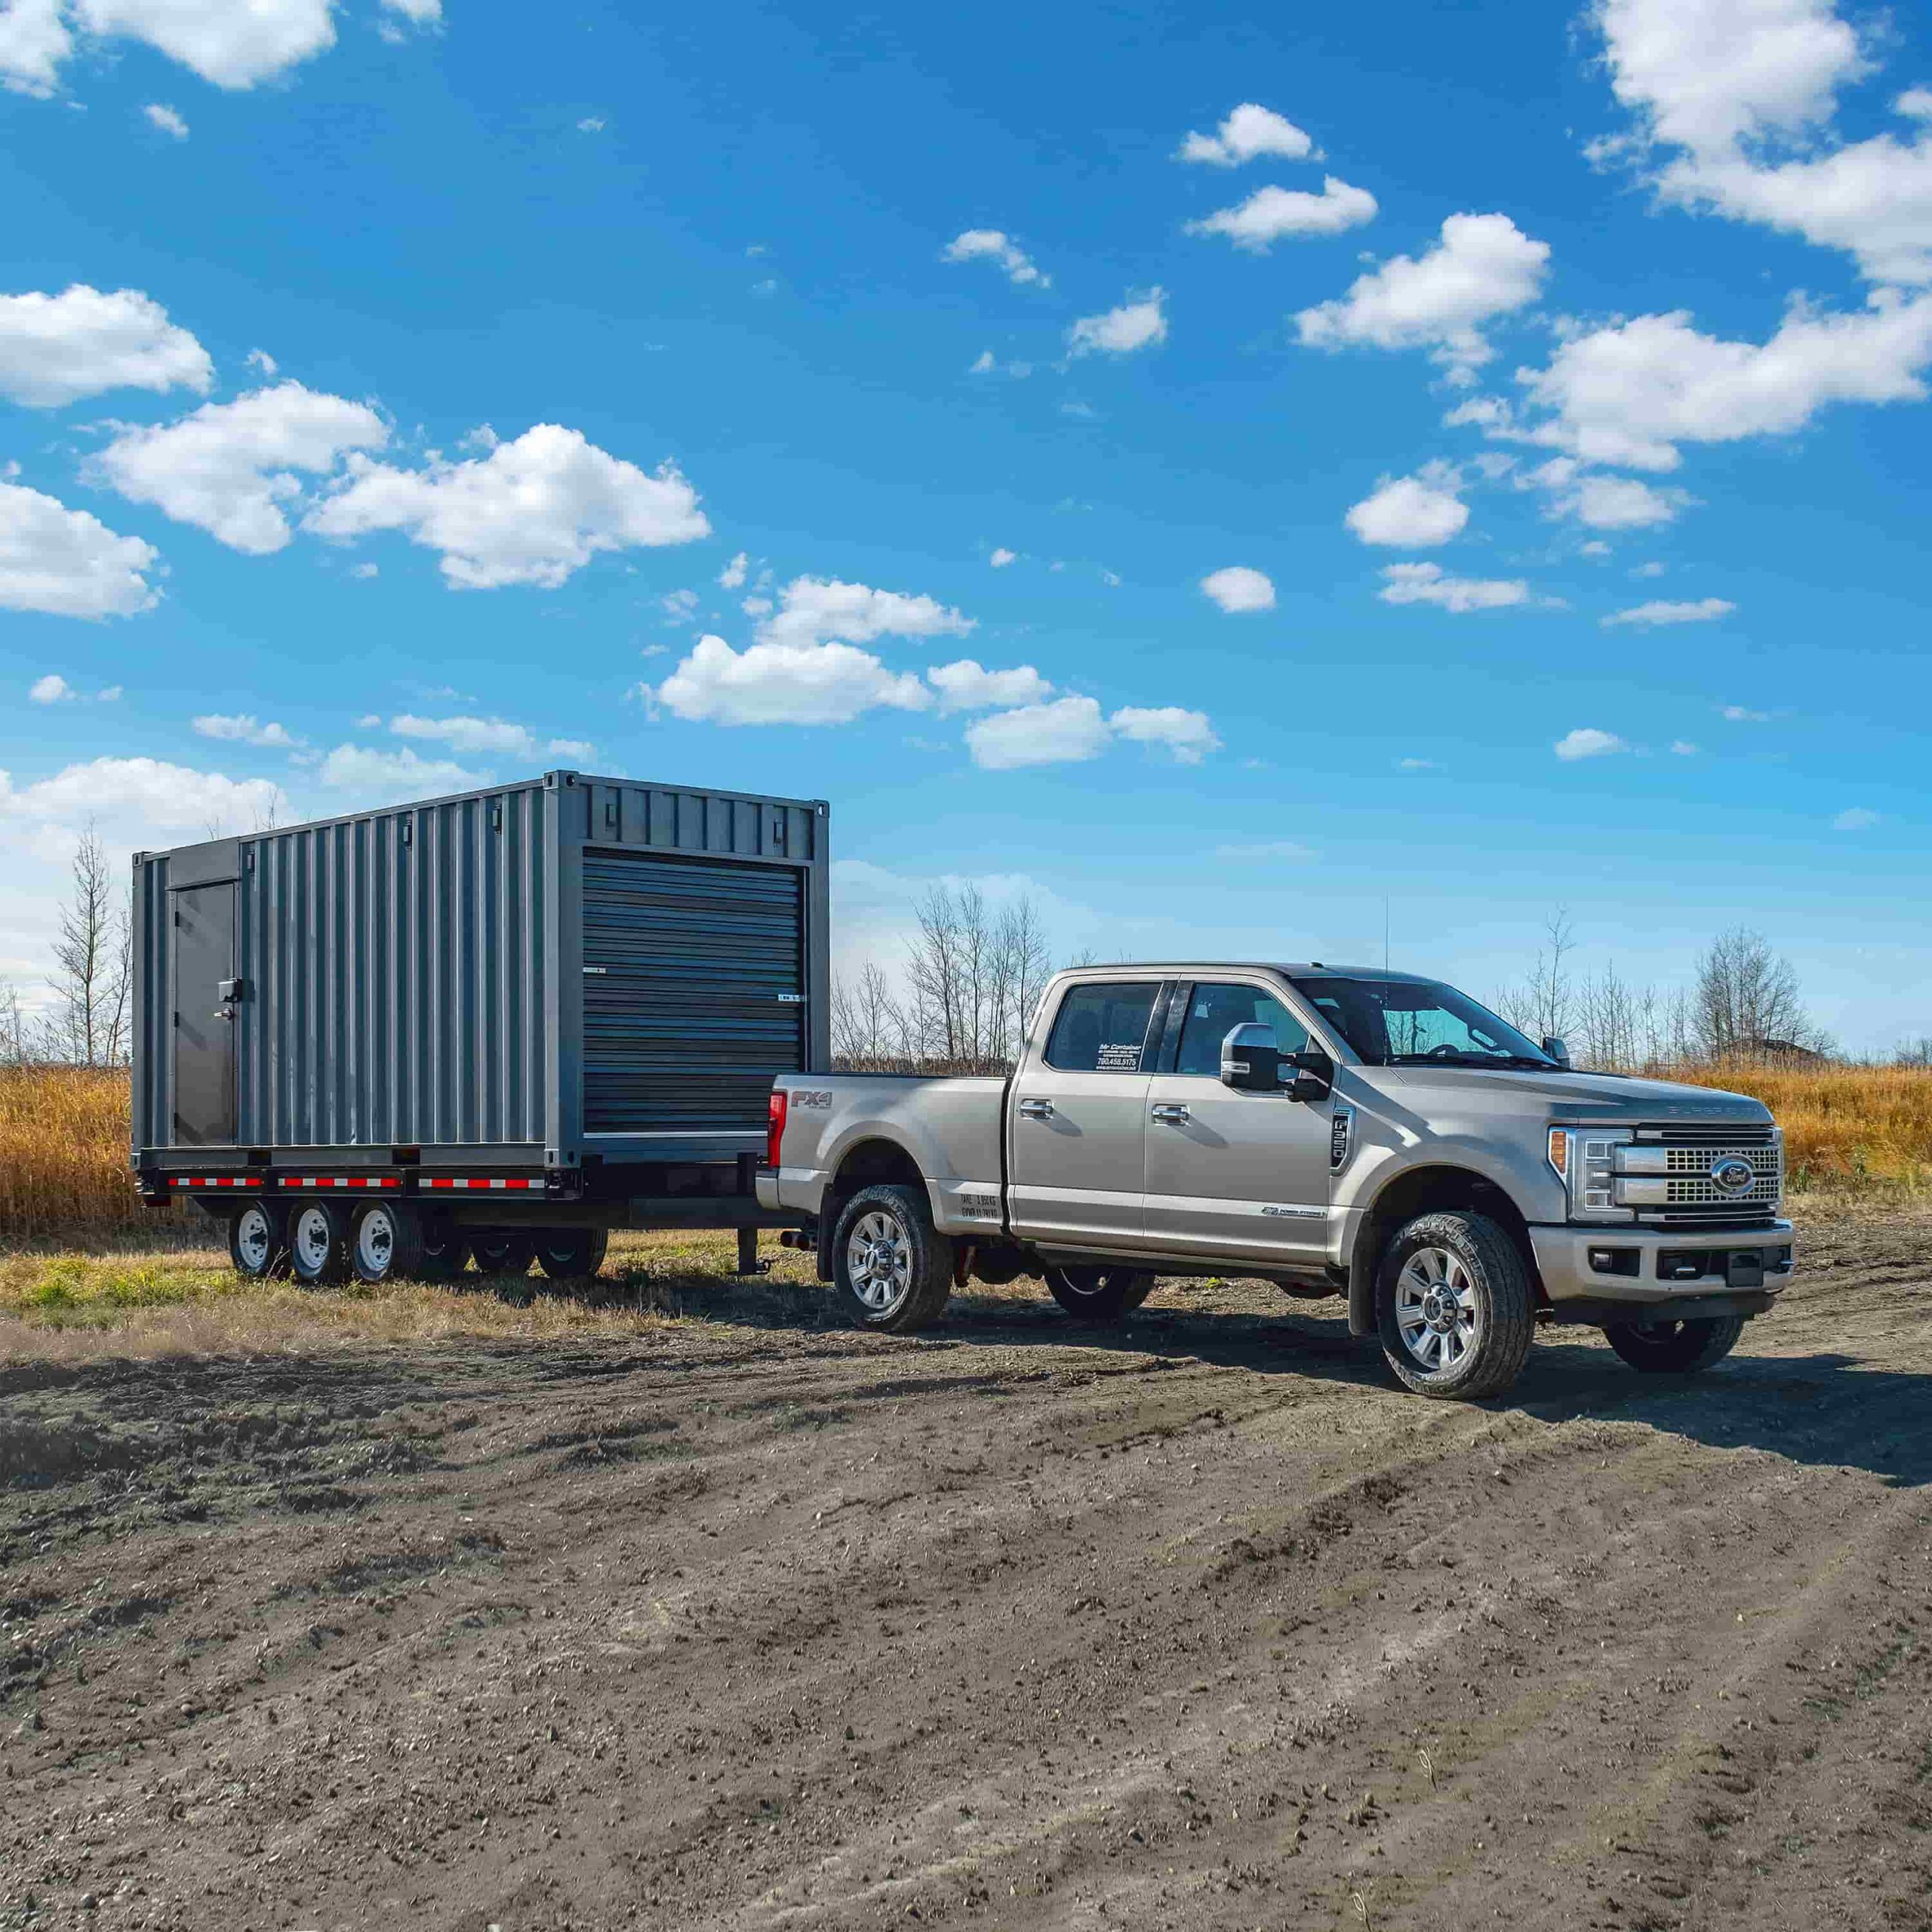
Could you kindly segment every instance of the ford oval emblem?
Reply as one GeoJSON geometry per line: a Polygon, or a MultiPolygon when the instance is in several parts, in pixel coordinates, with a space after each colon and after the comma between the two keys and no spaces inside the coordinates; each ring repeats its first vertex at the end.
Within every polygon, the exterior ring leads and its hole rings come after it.
{"type": "Polygon", "coordinates": [[[1720,1189],[1733,1195],[1741,1194],[1751,1186],[1757,1177],[1749,1160],[1734,1155],[1715,1161],[1710,1169],[1710,1179],[1720,1189]]]}

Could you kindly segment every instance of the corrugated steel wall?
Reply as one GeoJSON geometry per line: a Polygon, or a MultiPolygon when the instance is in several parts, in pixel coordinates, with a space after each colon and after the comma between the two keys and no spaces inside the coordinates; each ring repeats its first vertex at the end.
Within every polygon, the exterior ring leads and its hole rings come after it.
{"type": "Polygon", "coordinates": [[[580,777],[561,796],[565,835],[595,842],[703,854],[787,860],[801,865],[823,862],[823,811],[806,804],[580,777]]]}
{"type": "Polygon", "coordinates": [[[239,1139],[254,1146],[542,1143],[545,1132],[544,905],[548,890],[541,787],[532,786],[343,822],[260,835],[245,848],[238,968],[248,986],[238,1017],[239,1139]]]}

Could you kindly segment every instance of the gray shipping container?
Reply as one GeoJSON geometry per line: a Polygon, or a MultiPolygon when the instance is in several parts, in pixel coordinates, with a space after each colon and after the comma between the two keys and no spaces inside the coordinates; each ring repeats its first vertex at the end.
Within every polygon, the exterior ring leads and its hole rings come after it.
{"type": "Polygon", "coordinates": [[[829,1065],[826,804],[555,772],[521,784],[136,857],[133,1164],[164,1174],[219,1164],[451,1167],[477,1160],[552,1173],[625,1164],[731,1161],[761,1151],[772,1077],[829,1065]]]}

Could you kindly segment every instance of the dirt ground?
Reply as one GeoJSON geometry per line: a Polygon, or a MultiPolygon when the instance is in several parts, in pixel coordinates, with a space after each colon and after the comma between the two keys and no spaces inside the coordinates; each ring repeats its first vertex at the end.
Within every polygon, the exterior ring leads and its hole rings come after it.
{"type": "Polygon", "coordinates": [[[1512,1399],[1470,1408],[1398,1394],[1334,1303],[1294,1303],[1251,1284],[1165,1284],[1131,1327],[1097,1340],[1028,1287],[965,1297],[926,1339],[865,1338],[835,1325],[815,1293],[783,1281],[625,1334],[140,1357],[106,1337],[0,1366],[0,1927],[193,1928],[1011,1927],[1932,1927],[1932,1218],[1814,1217],[1799,1282],[1721,1369],[1700,1378],[1639,1377],[1589,1333],[1546,1331],[1512,1399]]]}

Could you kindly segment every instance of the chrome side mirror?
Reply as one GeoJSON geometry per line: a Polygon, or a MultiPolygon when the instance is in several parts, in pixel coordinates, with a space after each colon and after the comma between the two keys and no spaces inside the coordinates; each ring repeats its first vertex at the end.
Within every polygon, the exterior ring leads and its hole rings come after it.
{"type": "Polygon", "coordinates": [[[1220,1078],[1223,1084],[1235,1091],[1275,1092],[1280,1091],[1281,1056],[1274,1027],[1261,1023],[1250,1022],[1237,1025],[1226,1035],[1222,1044],[1220,1078]]]}

